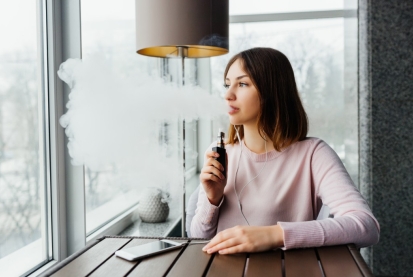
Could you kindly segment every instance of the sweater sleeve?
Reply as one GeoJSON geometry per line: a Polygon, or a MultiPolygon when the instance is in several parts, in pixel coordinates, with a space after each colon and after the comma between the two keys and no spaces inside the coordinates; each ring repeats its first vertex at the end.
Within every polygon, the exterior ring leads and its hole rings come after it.
{"type": "Polygon", "coordinates": [[[355,243],[357,247],[364,247],[378,243],[380,229],[379,224],[372,213],[366,201],[354,185],[349,175],[337,154],[324,141],[318,141],[311,159],[311,163],[312,181],[315,188],[316,197],[322,200],[322,202],[330,208],[330,213],[335,217],[326,219],[301,222],[278,222],[284,232],[284,249],[307,247],[313,247],[344,244],[355,243]]]}
{"type": "Polygon", "coordinates": [[[218,206],[216,206],[210,203],[203,188],[201,183],[198,198],[196,211],[191,223],[191,236],[198,238],[212,238],[215,236],[217,229],[219,214],[219,209],[222,204],[224,200],[224,196],[223,198],[218,206]]]}

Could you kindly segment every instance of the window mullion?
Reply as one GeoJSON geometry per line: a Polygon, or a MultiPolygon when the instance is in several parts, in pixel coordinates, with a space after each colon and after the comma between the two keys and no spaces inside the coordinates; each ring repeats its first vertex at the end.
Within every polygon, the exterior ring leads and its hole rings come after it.
{"type": "Polygon", "coordinates": [[[66,112],[65,105],[68,101],[69,87],[58,78],[57,74],[60,64],[70,58],[81,58],[80,5],[80,1],[66,0],[61,1],[47,0],[47,34],[48,40],[47,44],[49,88],[50,137],[51,184],[52,192],[52,206],[53,250],[55,259],[61,260],[85,246],[86,239],[85,226],[85,212],[84,171],[83,166],[73,166],[70,161],[70,157],[66,146],[68,142],[63,129],[59,123],[60,117],[66,112]]]}

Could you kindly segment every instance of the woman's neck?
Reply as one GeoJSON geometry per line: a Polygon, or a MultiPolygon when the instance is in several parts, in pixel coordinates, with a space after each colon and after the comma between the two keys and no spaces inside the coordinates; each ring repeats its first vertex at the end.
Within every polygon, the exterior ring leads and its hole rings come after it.
{"type": "Polygon", "coordinates": [[[257,127],[255,126],[248,126],[244,125],[244,136],[243,140],[244,140],[246,146],[253,152],[259,154],[266,153],[264,152],[274,150],[273,142],[269,139],[271,138],[266,137],[266,144],[265,141],[258,132],[257,127]]]}

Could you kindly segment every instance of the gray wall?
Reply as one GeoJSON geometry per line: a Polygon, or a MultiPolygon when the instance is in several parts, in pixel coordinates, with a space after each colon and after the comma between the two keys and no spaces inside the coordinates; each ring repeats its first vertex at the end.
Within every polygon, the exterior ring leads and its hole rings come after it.
{"type": "Polygon", "coordinates": [[[360,188],[372,207],[373,211],[381,226],[381,235],[379,244],[373,247],[366,257],[370,260],[373,271],[376,276],[413,276],[413,119],[413,1],[363,0],[359,0],[359,71],[360,161],[360,188]]]}

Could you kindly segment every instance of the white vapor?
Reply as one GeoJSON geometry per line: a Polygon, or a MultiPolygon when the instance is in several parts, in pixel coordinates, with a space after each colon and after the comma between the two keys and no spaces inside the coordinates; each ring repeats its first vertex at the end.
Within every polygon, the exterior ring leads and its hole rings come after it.
{"type": "Polygon", "coordinates": [[[71,89],[67,105],[68,111],[60,119],[60,123],[64,128],[69,141],[68,146],[73,165],[85,165],[92,170],[99,170],[109,164],[115,164],[135,180],[139,180],[146,186],[161,186],[181,183],[182,177],[182,168],[181,155],[178,146],[181,139],[177,124],[181,119],[190,120],[202,117],[214,117],[226,114],[226,108],[222,99],[210,95],[205,91],[198,87],[189,86],[181,88],[165,83],[159,79],[140,74],[131,78],[123,78],[113,71],[105,60],[93,59],[88,60],[70,59],[60,65],[58,75],[71,89]],[[169,138],[168,145],[161,145],[159,138],[162,130],[161,125],[165,123],[169,124],[168,132],[169,138]]]}

